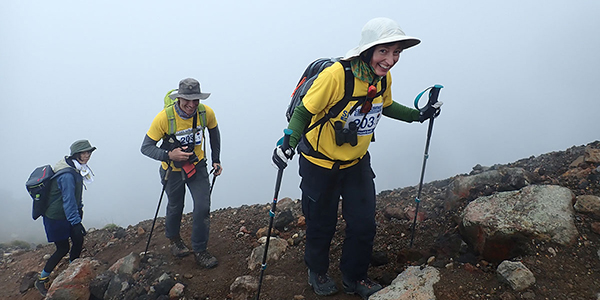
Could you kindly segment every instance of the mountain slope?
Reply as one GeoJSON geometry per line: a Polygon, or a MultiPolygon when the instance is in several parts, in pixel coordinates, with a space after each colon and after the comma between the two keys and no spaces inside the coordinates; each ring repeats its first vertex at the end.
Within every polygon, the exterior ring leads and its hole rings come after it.
{"type": "MultiPolygon", "coordinates": [[[[461,203],[449,210],[445,209],[446,189],[459,175],[445,180],[430,182],[423,186],[419,220],[413,233],[412,225],[417,187],[407,187],[383,192],[378,195],[377,216],[378,228],[370,276],[386,286],[409,265],[432,265],[439,270],[441,279],[434,287],[437,299],[597,299],[600,292],[600,221],[587,214],[576,213],[575,223],[579,232],[578,242],[571,246],[561,246],[532,241],[533,251],[518,257],[535,275],[536,282],[531,288],[517,292],[499,280],[495,271],[498,263],[487,262],[471,250],[465,250],[458,229],[459,215],[468,202],[461,203]],[[413,247],[409,244],[414,236],[413,247]]],[[[270,203],[216,210],[212,213],[209,249],[219,260],[219,267],[209,270],[199,269],[191,257],[176,259],[169,255],[168,242],[164,235],[164,218],[157,219],[150,246],[153,261],[143,264],[143,270],[131,284],[131,289],[145,293],[154,278],[165,272],[185,285],[184,295],[186,299],[232,299],[230,287],[236,278],[244,275],[259,276],[260,268],[248,269],[248,258],[254,248],[258,246],[256,233],[268,226],[270,203]]],[[[314,294],[307,283],[306,268],[303,262],[303,223],[298,200],[282,199],[278,206],[278,211],[291,211],[291,222],[279,226],[276,235],[291,242],[280,259],[268,263],[261,289],[261,299],[323,299],[314,294]]],[[[596,142],[517,161],[511,164],[488,167],[476,166],[471,174],[487,170],[508,167],[521,168],[536,175],[534,184],[552,184],[567,187],[576,195],[600,195],[600,163],[581,161],[586,149],[600,149],[600,142],[596,142]]],[[[94,230],[87,235],[83,257],[92,257],[101,262],[104,269],[130,253],[141,253],[145,249],[152,220],[146,220],[128,228],[94,230]]],[[[0,299],[41,299],[36,290],[29,287],[28,277],[41,270],[45,262],[43,256],[54,252],[54,246],[47,244],[32,250],[20,250],[4,256],[0,264],[0,299]]],[[[332,242],[330,275],[340,284],[342,278],[338,268],[345,224],[340,215],[337,231],[332,242]]],[[[182,224],[182,236],[189,242],[192,215],[186,214],[182,224]]],[[[360,299],[356,296],[339,293],[326,299],[360,299]]],[[[66,258],[53,273],[53,277],[68,266],[66,258]]],[[[497,192],[497,186],[490,185],[484,193],[497,192]]]]}

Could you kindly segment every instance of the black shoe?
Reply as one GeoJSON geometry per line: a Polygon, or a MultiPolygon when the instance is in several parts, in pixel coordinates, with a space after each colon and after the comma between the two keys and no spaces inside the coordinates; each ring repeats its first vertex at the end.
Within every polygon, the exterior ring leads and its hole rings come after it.
{"type": "Polygon", "coordinates": [[[39,278],[35,281],[34,285],[38,290],[43,297],[46,297],[48,291],[49,283],[49,277],[44,277],[46,278],[39,278]]]}
{"type": "Polygon", "coordinates": [[[343,285],[344,291],[348,294],[356,294],[360,296],[365,300],[369,298],[369,296],[373,294],[382,289],[381,285],[367,278],[366,279],[350,282],[343,280],[343,285]]]}
{"type": "Polygon", "coordinates": [[[332,295],[338,292],[336,285],[332,278],[325,274],[318,274],[309,270],[308,271],[308,282],[309,284],[317,295],[324,296],[332,295]]]}
{"type": "Polygon", "coordinates": [[[218,264],[218,260],[212,255],[207,251],[206,250],[202,252],[198,252],[194,253],[196,262],[198,265],[204,268],[210,269],[216,267],[218,264]]]}
{"type": "Polygon", "coordinates": [[[184,257],[190,254],[191,253],[188,247],[186,246],[181,238],[174,238],[176,239],[171,239],[171,242],[170,246],[172,255],[176,257],[184,257]]]}

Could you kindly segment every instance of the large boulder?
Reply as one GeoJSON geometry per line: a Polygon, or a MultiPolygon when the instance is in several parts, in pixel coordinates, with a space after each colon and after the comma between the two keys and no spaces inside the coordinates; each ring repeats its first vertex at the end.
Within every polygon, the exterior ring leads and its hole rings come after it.
{"type": "Polygon", "coordinates": [[[578,233],[574,223],[574,215],[573,202],[575,197],[571,190],[565,187],[550,185],[529,185],[518,191],[503,192],[488,196],[480,197],[469,203],[461,215],[460,231],[464,239],[479,253],[486,259],[492,261],[501,261],[522,254],[527,248],[531,239],[536,239],[566,245],[574,243],[577,237],[578,233]]]}
{"type": "Polygon", "coordinates": [[[470,201],[478,197],[490,195],[495,192],[509,191],[518,190],[534,182],[535,177],[532,173],[520,168],[500,168],[496,169],[490,169],[474,175],[464,176],[465,175],[458,176],[450,183],[446,190],[445,209],[451,210],[459,206],[464,201],[470,201]]]}
{"type": "Polygon", "coordinates": [[[90,283],[93,278],[95,278],[98,272],[98,268],[101,264],[97,261],[87,257],[77,259],[70,263],[67,269],[59,274],[53,282],[48,291],[47,298],[45,299],[62,300],[88,300],[90,297],[90,283]]]}

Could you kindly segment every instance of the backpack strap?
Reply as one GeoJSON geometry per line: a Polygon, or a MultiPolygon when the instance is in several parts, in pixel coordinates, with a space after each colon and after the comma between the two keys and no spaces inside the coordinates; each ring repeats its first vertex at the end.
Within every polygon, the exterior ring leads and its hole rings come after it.
{"type": "MultiPolygon", "coordinates": [[[[323,126],[325,122],[339,114],[353,98],[352,96],[354,89],[354,76],[352,72],[351,66],[349,61],[345,61],[341,60],[340,62],[344,68],[345,78],[344,77],[345,85],[345,92],[343,98],[334,105],[325,115],[325,116],[307,128],[304,133],[306,133],[318,126],[323,126]]],[[[359,98],[357,96],[355,100],[359,98]]]]}
{"type": "MultiPolygon", "coordinates": [[[[175,133],[176,129],[176,120],[175,113],[174,104],[165,107],[165,111],[167,115],[168,124],[167,135],[171,135],[175,133]]],[[[202,103],[198,103],[198,113],[200,116],[200,124],[203,131],[203,137],[204,135],[204,127],[205,129],[207,123],[206,116],[206,111],[205,107],[202,103]]]]}
{"type": "MultiPolygon", "coordinates": [[[[342,60],[338,62],[340,62],[344,68],[345,78],[345,92],[343,98],[339,101],[329,110],[325,116],[307,128],[304,133],[306,133],[318,126],[322,126],[325,122],[334,117],[340,114],[342,110],[346,107],[349,102],[353,100],[358,100],[355,106],[351,109],[351,113],[359,106],[365,102],[366,98],[367,97],[363,96],[353,97],[354,85],[354,76],[352,72],[351,66],[349,61],[342,60]]],[[[376,98],[382,95],[385,91],[387,87],[387,83],[386,76],[383,76],[381,80],[381,90],[372,98],[376,98]]]]}
{"type": "MultiPolygon", "coordinates": [[[[207,125],[206,114],[206,110],[204,104],[200,103],[198,105],[198,115],[200,115],[200,124],[202,132],[202,135],[203,151],[206,159],[206,150],[205,129],[207,125]]],[[[196,127],[196,124],[194,124],[194,127],[196,127]]]]}
{"type": "Polygon", "coordinates": [[[204,104],[200,103],[198,105],[198,112],[201,118],[200,119],[200,124],[203,130],[207,125],[206,114],[206,110],[204,104]]]}
{"type": "MultiPolygon", "coordinates": [[[[325,116],[310,126],[306,129],[299,144],[303,144],[299,150],[308,155],[316,158],[334,161],[334,168],[339,168],[339,166],[351,163],[355,160],[347,161],[333,160],[318,151],[318,145],[320,138],[321,128],[319,130],[319,135],[317,139],[317,149],[315,150],[306,139],[305,134],[318,126],[322,127],[328,120],[340,114],[350,101],[354,100],[358,100],[356,104],[351,108],[350,114],[359,106],[363,104],[367,100],[365,96],[355,97],[352,96],[354,91],[354,76],[352,72],[351,66],[349,61],[340,60],[340,62],[344,68],[345,78],[345,92],[343,98],[328,111],[325,116]]],[[[387,87],[387,81],[386,76],[383,76],[381,80],[381,90],[372,99],[376,98],[382,95],[385,91],[387,87]]]]}
{"type": "Polygon", "coordinates": [[[175,133],[176,129],[175,112],[174,105],[170,105],[164,108],[167,116],[168,124],[167,136],[168,135],[172,135],[175,133]]]}

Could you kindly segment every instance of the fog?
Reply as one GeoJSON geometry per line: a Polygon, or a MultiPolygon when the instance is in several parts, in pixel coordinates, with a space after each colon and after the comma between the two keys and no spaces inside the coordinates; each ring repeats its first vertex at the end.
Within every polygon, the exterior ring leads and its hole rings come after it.
{"type": "MultiPolygon", "coordinates": [[[[0,87],[3,109],[0,155],[5,162],[0,183],[0,242],[15,240],[45,242],[42,220],[31,220],[31,199],[23,186],[31,171],[39,165],[54,164],[69,152],[70,143],[87,138],[97,148],[89,163],[96,177],[84,193],[84,226],[100,228],[110,223],[125,227],[154,217],[161,190],[158,173],[159,163],[141,154],[139,148],[154,116],[162,109],[164,95],[186,76],[199,79],[203,91],[213,93],[204,103],[215,110],[221,133],[223,174],[215,180],[211,209],[272,202],[277,171],[271,164],[271,153],[287,124],[285,113],[291,94],[305,67],[316,58],[342,56],[359,43],[361,27],[371,18],[383,16],[396,20],[408,35],[420,38],[422,43],[404,52],[391,72],[393,100],[411,107],[417,94],[436,83],[444,86],[438,99],[444,102],[441,115],[435,120],[424,182],[469,172],[475,164],[494,165],[597,141],[600,106],[595,85],[600,81],[600,39],[598,35],[600,8],[599,1],[504,1],[497,3],[465,1],[376,2],[354,1],[111,1],[27,1],[5,0],[0,3],[0,87]]],[[[376,141],[370,145],[377,192],[418,184],[425,145],[427,124],[405,123],[383,118],[376,129],[376,141]]],[[[301,198],[296,156],[284,173],[280,197],[301,198]]],[[[165,196],[158,216],[164,216],[166,204],[165,196]]],[[[193,206],[188,198],[186,212],[193,206]]]]}

